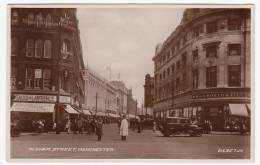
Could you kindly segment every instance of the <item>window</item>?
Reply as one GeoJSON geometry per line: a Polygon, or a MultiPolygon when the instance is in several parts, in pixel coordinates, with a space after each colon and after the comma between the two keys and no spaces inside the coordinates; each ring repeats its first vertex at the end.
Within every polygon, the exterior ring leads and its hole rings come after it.
{"type": "Polygon", "coordinates": [[[193,33],[194,37],[198,37],[199,35],[203,33],[203,25],[200,25],[198,26],[193,29],[193,33]]]}
{"type": "Polygon", "coordinates": [[[42,69],[35,69],[34,72],[34,88],[40,88],[42,83],[42,69]]]}
{"type": "Polygon", "coordinates": [[[180,61],[177,61],[177,70],[181,69],[180,68],[180,61]]]}
{"type": "Polygon", "coordinates": [[[182,65],[185,66],[187,62],[187,54],[186,56],[187,53],[186,52],[182,54],[182,65]]]}
{"type": "Polygon", "coordinates": [[[183,80],[182,86],[183,84],[183,90],[187,89],[186,88],[187,81],[186,74],[184,71],[182,78],[183,77],[182,81],[183,80]]]}
{"type": "Polygon", "coordinates": [[[50,69],[44,69],[43,72],[43,89],[50,89],[51,71],[50,69]]]}
{"type": "Polygon", "coordinates": [[[163,79],[165,79],[166,73],[166,71],[164,71],[163,74],[163,79]]]}
{"type": "Polygon", "coordinates": [[[45,40],[44,43],[44,58],[51,58],[52,54],[52,44],[50,40],[45,40]]]}
{"type": "Polygon", "coordinates": [[[162,79],[162,74],[160,74],[160,82],[162,79]]]}
{"type": "Polygon", "coordinates": [[[16,56],[18,52],[18,39],[15,37],[14,36],[11,40],[11,54],[12,56],[16,56]]]}
{"type": "Polygon", "coordinates": [[[17,73],[17,68],[15,67],[11,67],[11,89],[15,89],[16,87],[17,79],[18,71],[17,73]]]}
{"type": "Polygon", "coordinates": [[[217,57],[217,45],[215,44],[213,44],[206,47],[206,57],[217,57]]]}
{"type": "Polygon", "coordinates": [[[35,57],[37,58],[41,58],[43,55],[43,49],[44,51],[43,46],[43,41],[41,39],[37,39],[35,43],[35,57]]]}
{"type": "Polygon", "coordinates": [[[187,41],[187,35],[186,33],[183,37],[183,46],[187,41]]]}
{"type": "Polygon", "coordinates": [[[241,69],[240,65],[232,65],[228,66],[228,85],[232,87],[239,86],[241,85],[241,69]]]}
{"type": "Polygon", "coordinates": [[[192,54],[193,62],[197,62],[198,60],[198,49],[196,49],[192,51],[192,54]]]}
{"type": "Polygon", "coordinates": [[[230,19],[229,21],[228,19],[228,30],[240,30],[241,26],[241,22],[238,20],[234,19],[230,19]]]}
{"type": "Polygon", "coordinates": [[[170,74],[170,68],[171,67],[167,68],[167,76],[171,75],[170,74]]]}
{"type": "Polygon", "coordinates": [[[179,50],[180,48],[180,43],[178,41],[176,44],[176,50],[179,50]]]}
{"type": "Polygon", "coordinates": [[[31,12],[28,16],[28,25],[33,25],[34,23],[34,16],[31,12]]]}
{"type": "Polygon", "coordinates": [[[13,25],[17,25],[18,23],[18,14],[15,10],[14,12],[12,12],[11,24],[13,25]]]}
{"type": "Polygon", "coordinates": [[[217,21],[212,21],[214,22],[210,22],[206,24],[206,32],[208,33],[212,33],[217,32],[217,21]]]}
{"type": "Polygon", "coordinates": [[[174,74],[175,70],[175,65],[174,64],[171,66],[172,70],[172,74],[174,74]]]}
{"type": "Polygon", "coordinates": [[[43,17],[41,13],[37,14],[36,18],[36,22],[37,26],[43,26],[44,25],[44,21],[43,17]]]}
{"type": "Polygon", "coordinates": [[[49,13],[46,17],[46,25],[47,27],[52,25],[52,19],[50,14],[49,13]]]}
{"type": "Polygon", "coordinates": [[[70,42],[66,40],[64,40],[62,44],[62,52],[66,53],[70,52],[70,42]]]}
{"type": "Polygon", "coordinates": [[[197,69],[192,71],[192,76],[193,80],[192,81],[193,85],[192,85],[194,89],[197,89],[198,87],[198,81],[199,79],[198,74],[198,70],[197,69]]]}
{"type": "Polygon", "coordinates": [[[34,40],[32,39],[28,39],[26,45],[26,56],[29,57],[33,57],[34,55],[34,40]]]}
{"type": "Polygon", "coordinates": [[[206,87],[216,87],[217,85],[217,67],[215,66],[211,67],[208,67],[206,70],[206,87]]]}
{"type": "Polygon", "coordinates": [[[241,55],[241,44],[228,44],[228,55],[231,56],[237,56],[241,55]]]}
{"type": "Polygon", "coordinates": [[[175,47],[172,47],[171,52],[173,56],[175,53],[175,47]]]}
{"type": "Polygon", "coordinates": [[[179,76],[176,80],[176,87],[177,93],[180,89],[180,80],[179,76]]]}
{"type": "Polygon", "coordinates": [[[32,88],[33,86],[33,81],[34,73],[34,69],[30,68],[26,68],[26,83],[25,84],[26,88],[32,88]]]}

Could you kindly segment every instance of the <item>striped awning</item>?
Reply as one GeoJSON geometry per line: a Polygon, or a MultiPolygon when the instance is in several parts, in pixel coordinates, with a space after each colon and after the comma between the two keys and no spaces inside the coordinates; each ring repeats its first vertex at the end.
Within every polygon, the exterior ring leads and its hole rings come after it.
{"type": "Polygon", "coordinates": [[[250,116],[249,115],[247,111],[246,105],[244,104],[229,104],[230,111],[230,115],[239,116],[246,117],[250,116]]]}
{"type": "Polygon", "coordinates": [[[67,104],[66,105],[65,111],[69,113],[70,114],[79,114],[79,112],[74,109],[71,105],[67,104]]]}

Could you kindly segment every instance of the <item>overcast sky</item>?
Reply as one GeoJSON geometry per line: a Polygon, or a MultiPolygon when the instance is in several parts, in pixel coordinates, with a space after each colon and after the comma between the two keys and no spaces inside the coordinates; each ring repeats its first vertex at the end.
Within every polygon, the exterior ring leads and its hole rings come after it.
{"type": "Polygon", "coordinates": [[[171,33],[180,23],[184,9],[168,8],[152,8],[79,8],[77,14],[79,22],[80,35],[83,49],[84,60],[87,65],[103,76],[109,80],[109,72],[107,68],[111,65],[111,80],[118,80],[119,74],[120,72],[120,80],[124,81],[127,87],[133,89],[133,97],[138,99],[139,104],[144,96],[144,90],[143,88],[145,76],[148,73],[153,76],[154,68],[152,58],[154,55],[156,45],[165,41],[166,39],[171,33]]]}

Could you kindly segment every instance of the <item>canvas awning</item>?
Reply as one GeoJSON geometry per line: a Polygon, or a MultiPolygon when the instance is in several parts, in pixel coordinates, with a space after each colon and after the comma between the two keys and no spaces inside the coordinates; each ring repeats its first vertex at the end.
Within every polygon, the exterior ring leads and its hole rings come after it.
{"type": "Polygon", "coordinates": [[[247,111],[246,105],[244,104],[229,104],[230,111],[230,115],[239,116],[246,117],[250,116],[249,115],[247,111]]]}
{"type": "Polygon", "coordinates": [[[11,111],[20,112],[28,112],[45,113],[53,113],[54,111],[54,104],[46,103],[25,103],[15,102],[11,108],[11,111]]]}
{"type": "Polygon", "coordinates": [[[74,109],[71,105],[67,104],[65,110],[67,112],[71,114],[79,114],[79,112],[74,109]]]}
{"type": "Polygon", "coordinates": [[[91,115],[91,112],[88,110],[84,109],[83,112],[85,115],[91,115]]]}
{"type": "Polygon", "coordinates": [[[111,117],[115,117],[116,118],[120,116],[117,114],[109,113],[108,115],[111,117]]]}
{"type": "Polygon", "coordinates": [[[98,116],[105,116],[105,113],[101,111],[99,111],[95,114],[98,116]]]}
{"type": "Polygon", "coordinates": [[[135,118],[135,115],[131,114],[128,114],[129,118],[135,118]]]}

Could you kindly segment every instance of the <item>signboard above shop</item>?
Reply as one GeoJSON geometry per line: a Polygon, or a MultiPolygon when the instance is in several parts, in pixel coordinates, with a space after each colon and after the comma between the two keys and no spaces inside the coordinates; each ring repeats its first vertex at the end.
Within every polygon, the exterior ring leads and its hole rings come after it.
{"type": "Polygon", "coordinates": [[[57,100],[56,96],[52,95],[33,95],[19,94],[15,94],[14,96],[14,100],[12,101],[23,102],[40,102],[53,103],[57,101],[57,100]]]}

